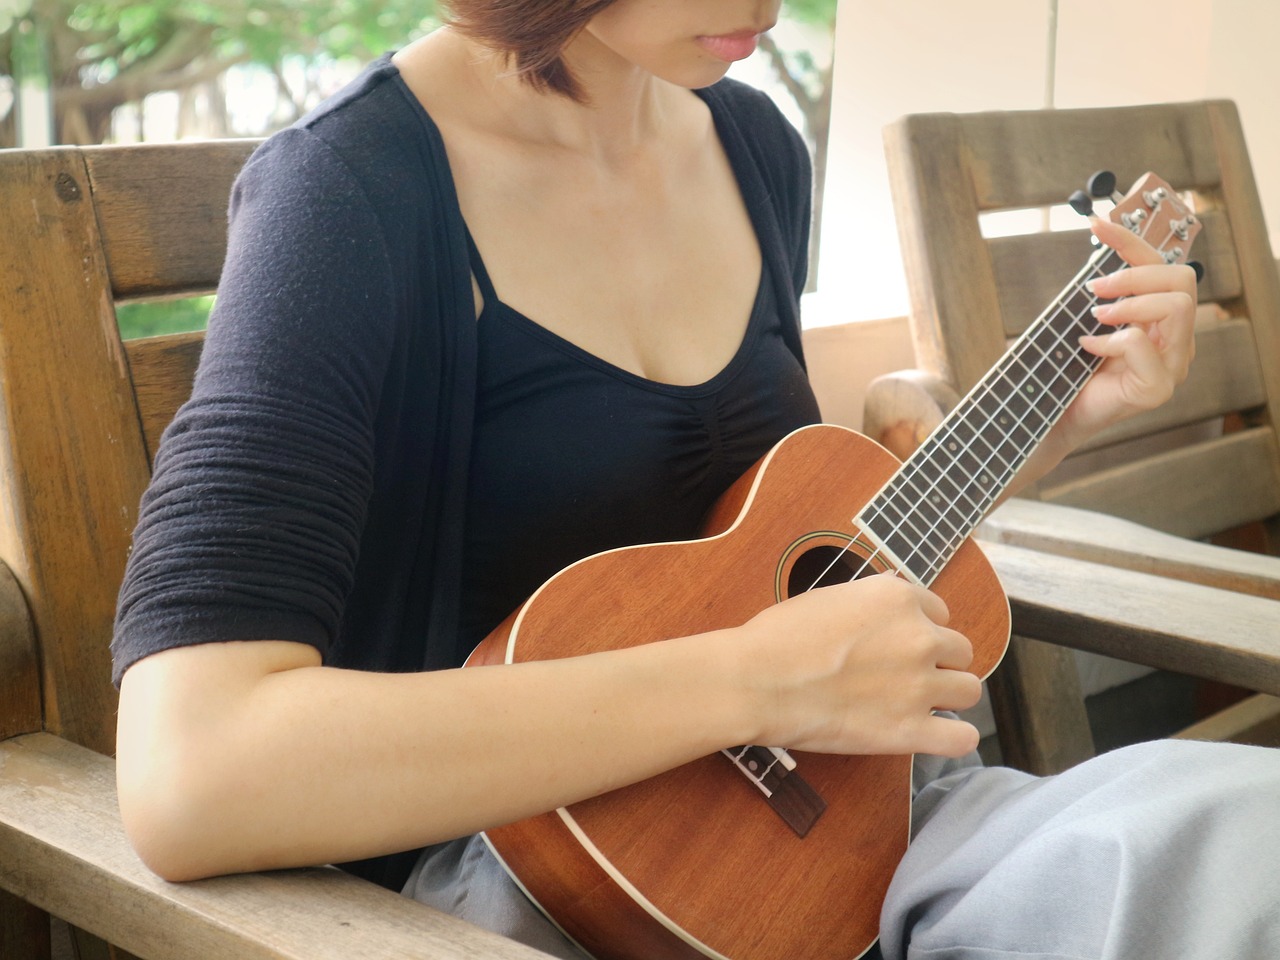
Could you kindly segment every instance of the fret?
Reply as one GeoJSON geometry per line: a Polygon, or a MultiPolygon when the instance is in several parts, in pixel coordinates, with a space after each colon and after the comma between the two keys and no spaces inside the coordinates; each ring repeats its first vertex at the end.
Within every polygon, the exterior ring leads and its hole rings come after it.
{"type": "Polygon", "coordinates": [[[935,523],[928,525],[919,523],[919,510],[904,502],[903,497],[884,501],[872,529],[903,562],[912,567],[919,562],[931,562],[946,554],[946,548],[957,529],[952,526],[942,527],[943,517],[938,514],[935,523]]]}
{"type": "Polygon", "coordinates": [[[975,404],[982,415],[990,421],[994,428],[1000,431],[1007,440],[1008,444],[1021,458],[1038,438],[1019,415],[1015,414],[1004,398],[991,391],[987,391],[975,398],[975,404]]]}

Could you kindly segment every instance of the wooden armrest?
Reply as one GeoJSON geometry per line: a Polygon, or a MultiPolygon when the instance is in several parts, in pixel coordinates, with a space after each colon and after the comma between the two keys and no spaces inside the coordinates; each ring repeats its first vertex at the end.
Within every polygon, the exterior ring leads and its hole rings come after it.
{"type": "Polygon", "coordinates": [[[904,461],[933,430],[960,399],[955,390],[937,375],[918,369],[909,369],[889,373],[876,378],[868,385],[864,402],[863,433],[889,450],[904,461]]]}
{"type": "Polygon", "coordinates": [[[1036,501],[1013,499],[1000,506],[983,522],[976,533],[980,540],[1003,543],[1242,593],[1280,600],[1280,557],[1218,547],[1163,533],[1136,523],[1097,512],[1036,501]]]}
{"type": "Polygon", "coordinates": [[[43,732],[0,742],[0,887],[138,956],[158,960],[199,957],[244,960],[359,960],[377,958],[545,960],[546,955],[331,868],[292,870],[173,884],[160,880],[137,859],[124,834],[117,809],[113,760],[43,732]]]}
{"type": "Polygon", "coordinates": [[[1265,693],[1280,694],[1280,602],[1026,548],[988,541],[980,544],[996,570],[1010,600],[1014,633],[1069,647],[1086,650],[1153,667],[1232,684],[1265,693]]]}

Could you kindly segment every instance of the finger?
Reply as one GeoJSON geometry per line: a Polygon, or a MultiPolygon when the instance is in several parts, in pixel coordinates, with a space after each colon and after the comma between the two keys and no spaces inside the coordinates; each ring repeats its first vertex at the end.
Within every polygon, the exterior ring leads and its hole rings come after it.
{"type": "Polygon", "coordinates": [[[938,631],[935,661],[938,667],[953,671],[966,671],[973,659],[973,645],[965,635],[953,630],[943,629],[938,631]]]}
{"type": "Polygon", "coordinates": [[[1086,285],[1090,290],[1104,299],[1109,299],[1169,291],[1181,292],[1194,301],[1197,295],[1197,286],[1194,269],[1184,264],[1167,264],[1162,262],[1158,264],[1137,265],[1095,278],[1086,285]]]}
{"type": "Polygon", "coordinates": [[[1090,218],[1090,228],[1099,241],[1113,249],[1130,265],[1156,264],[1164,264],[1164,257],[1143,238],[1121,225],[1095,216],[1090,218]]]}
{"type": "Polygon", "coordinates": [[[974,675],[964,670],[940,670],[938,674],[935,695],[936,702],[931,707],[935,710],[966,710],[972,707],[981,699],[982,682],[974,675]]]}
{"type": "Polygon", "coordinates": [[[946,717],[930,715],[922,718],[913,738],[914,742],[909,751],[915,753],[924,753],[949,757],[961,757],[977,749],[980,737],[976,727],[966,721],[946,717]]]}
{"type": "Polygon", "coordinates": [[[943,626],[949,621],[950,617],[949,609],[941,597],[924,587],[901,578],[894,571],[887,571],[876,576],[886,577],[909,588],[920,608],[933,623],[943,626]]]}
{"type": "Polygon", "coordinates": [[[919,587],[920,606],[925,615],[934,623],[940,626],[945,626],[950,620],[949,608],[943,599],[937,594],[923,587],[919,587]]]}
{"type": "Polygon", "coordinates": [[[1194,326],[1194,301],[1181,292],[1161,292],[1132,297],[1110,304],[1100,304],[1093,309],[1093,315],[1099,322],[1113,326],[1130,325],[1134,324],[1148,326],[1159,324],[1164,331],[1163,336],[1171,342],[1175,339],[1190,340],[1194,326]]]}
{"type": "Polygon", "coordinates": [[[1160,404],[1168,400],[1178,382],[1185,378],[1189,362],[1179,362],[1172,367],[1150,338],[1139,327],[1128,327],[1113,334],[1080,338],[1080,345],[1091,353],[1106,358],[1122,358],[1127,368],[1127,375],[1122,382],[1124,398],[1131,406],[1146,408],[1160,404]]]}

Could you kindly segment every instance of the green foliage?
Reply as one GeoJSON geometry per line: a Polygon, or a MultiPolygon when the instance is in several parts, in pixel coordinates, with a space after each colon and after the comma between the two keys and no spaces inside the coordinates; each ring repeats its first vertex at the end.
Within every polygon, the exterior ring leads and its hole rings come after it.
{"type": "Polygon", "coordinates": [[[436,20],[435,0],[337,0],[325,4],[309,0],[151,0],[147,4],[131,0],[60,0],[67,10],[67,24],[84,35],[101,38],[96,52],[115,59],[120,70],[163,53],[169,41],[183,34],[207,37],[210,50],[227,59],[245,59],[270,65],[291,54],[372,57],[428,29],[436,20]]]}
{"type": "Polygon", "coordinates": [[[212,295],[185,299],[125,304],[117,305],[117,319],[122,338],[127,339],[201,330],[207,326],[208,315],[215,299],[212,295]]]}
{"type": "Polygon", "coordinates": [[[837,0],[784,0],[783,11],[787,16],[801,22],[826,26],[834,26],[836,16],[837,0]]]}

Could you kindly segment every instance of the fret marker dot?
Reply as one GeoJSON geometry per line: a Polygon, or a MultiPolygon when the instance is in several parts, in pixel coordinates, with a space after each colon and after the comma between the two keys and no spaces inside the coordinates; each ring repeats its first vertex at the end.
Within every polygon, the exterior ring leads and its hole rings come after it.
{"type": "Polygon", "coordinates": [[[985,484],[990,482],[990,476],[984,474],[981,478],[981,482],[985,484]]]}
{"type": "Polygon", "coordinates": [[[754,760],[749,760],[747,764],[749,770],[755,772],[758,768],[758,762],[754,760]]]}
{"type": "Polygon", "coordinates": [[[958,448],[957,444],[953,441],[948,443],[948,449],[954,451],[958,448]]]}
{"type": "Polygon", "coordinates": [[[1025,389],[1028,394],[1034,393],[1034,385],[1027,385],[1025,389]]]}

